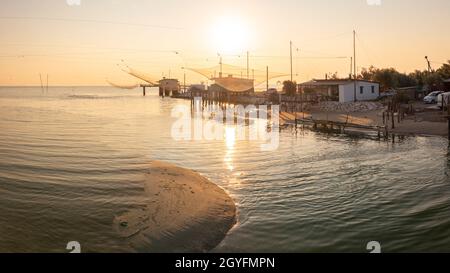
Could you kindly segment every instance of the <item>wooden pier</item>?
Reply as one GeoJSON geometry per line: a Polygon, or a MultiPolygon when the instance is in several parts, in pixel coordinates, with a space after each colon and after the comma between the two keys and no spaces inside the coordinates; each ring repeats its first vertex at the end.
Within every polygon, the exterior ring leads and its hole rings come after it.
{"type": "Polygon", "coordinates": [[[288,121],[287,123],[297,126],[300,125],[306,125],[310,126],[315,130],[337,131],[340,133],[346,133],[347,129],[360,131],[367,132],[372,132],[376,133],[378,138],[381,139],[382,137],[386,139],[389,137],[389,134],[387,126],[377,126],[357,124],[346,122],[335,121],[325,120],[318,120],[310,118],[304,118],[300,119],[296,119],[292,121],[288,121]]]}
{"type": "Polygon", "coordinates": [[[143,90],[143,96],[146,96],[146,88],[158,87],[158,85],[148,84],[141,84],[140,86],[143,90]]]}

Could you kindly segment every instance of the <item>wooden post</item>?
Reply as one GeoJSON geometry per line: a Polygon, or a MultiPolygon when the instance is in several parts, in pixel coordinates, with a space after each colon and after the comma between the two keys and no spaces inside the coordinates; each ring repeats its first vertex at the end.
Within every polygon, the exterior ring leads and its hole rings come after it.
{"type": "Polygon", "coordinates": [[[395,129],[395,123],[394,112],[391,112],[392,127],[392,129],[395,129]]]}
{"type": "Polygon", "coordinates": [[[448,117],[448,138],[450,141],[450,114],[448,117]]]}
{"type": "Polygon", "coordinates": [[[44,88],[42,79],[42,75],[40,74],[39,73],[40,78],[41,88],[41,92],[44,93],[44,88]]]}
{"type": "Polygon", "coordinates": [[[143,96],[146,96],[146,86],[143,86],[143,96]]]}
{"type": "Polygon", "coordinates": [[[450,107],[449,103],[450,105],[450,101],[447,106],[448,118],[448,138],[450,141],[450,107]]]}

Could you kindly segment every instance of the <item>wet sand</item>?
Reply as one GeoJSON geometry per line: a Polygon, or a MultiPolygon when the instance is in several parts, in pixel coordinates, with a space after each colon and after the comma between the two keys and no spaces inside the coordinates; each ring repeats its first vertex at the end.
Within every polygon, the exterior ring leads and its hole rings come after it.
{"type": "Polygon", "coordinates": [[[196,172],[159,161],[150,162],[148,171],[145,175],[145,190],[147,197],[145,206],[140,209],[130,211],[117,217],[114,221],[114,226],[120,236],[127,240],[130,246],[140,252],[206,252],[211,250],[219,244],[236,222],[236,208],[232,199],[225,191],[196,172]]]}

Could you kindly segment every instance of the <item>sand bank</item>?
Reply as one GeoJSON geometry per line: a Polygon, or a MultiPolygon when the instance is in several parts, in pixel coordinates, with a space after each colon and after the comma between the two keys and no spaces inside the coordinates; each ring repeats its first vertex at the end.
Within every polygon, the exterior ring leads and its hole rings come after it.
{"type": "Polygon", "coordinates": [[[155,161],[149,165],[148,171],[145,175],[145,190],[147,198],[143,208],[130,211],[115,218],[114,225],[115,229],[133,248],[140,252],[205,252],[211,250],[220,243],[236,222],[236,208],[234,202],[225,191],[196,172],[178,167],[167,163],[155,161]]]}

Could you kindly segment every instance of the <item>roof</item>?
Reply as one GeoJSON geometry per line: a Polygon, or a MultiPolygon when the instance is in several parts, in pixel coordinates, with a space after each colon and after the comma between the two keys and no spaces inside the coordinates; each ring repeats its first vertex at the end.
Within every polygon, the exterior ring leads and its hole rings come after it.
{"type": "MultiPolygon", "coordinates": [[[[312,80],[298,85],[307,85],[311,86],[312,85],[319,86],[338,85],[352,83],[355,81],[351,79],[329,79],[331,80],[323,79],[314,79],[312,80]]],[[[360,79],[356,80],[359,82],[367,82],[377,84],[379,84],[379,82],[372,81],[360,79]]]]}
{"type": "Polygon", "coordinates": [[[170,81],[174,81],[178,82],[178,79],[166,78],[162,78],[164,79],[159,80],[159,82],[170,81]]]}

